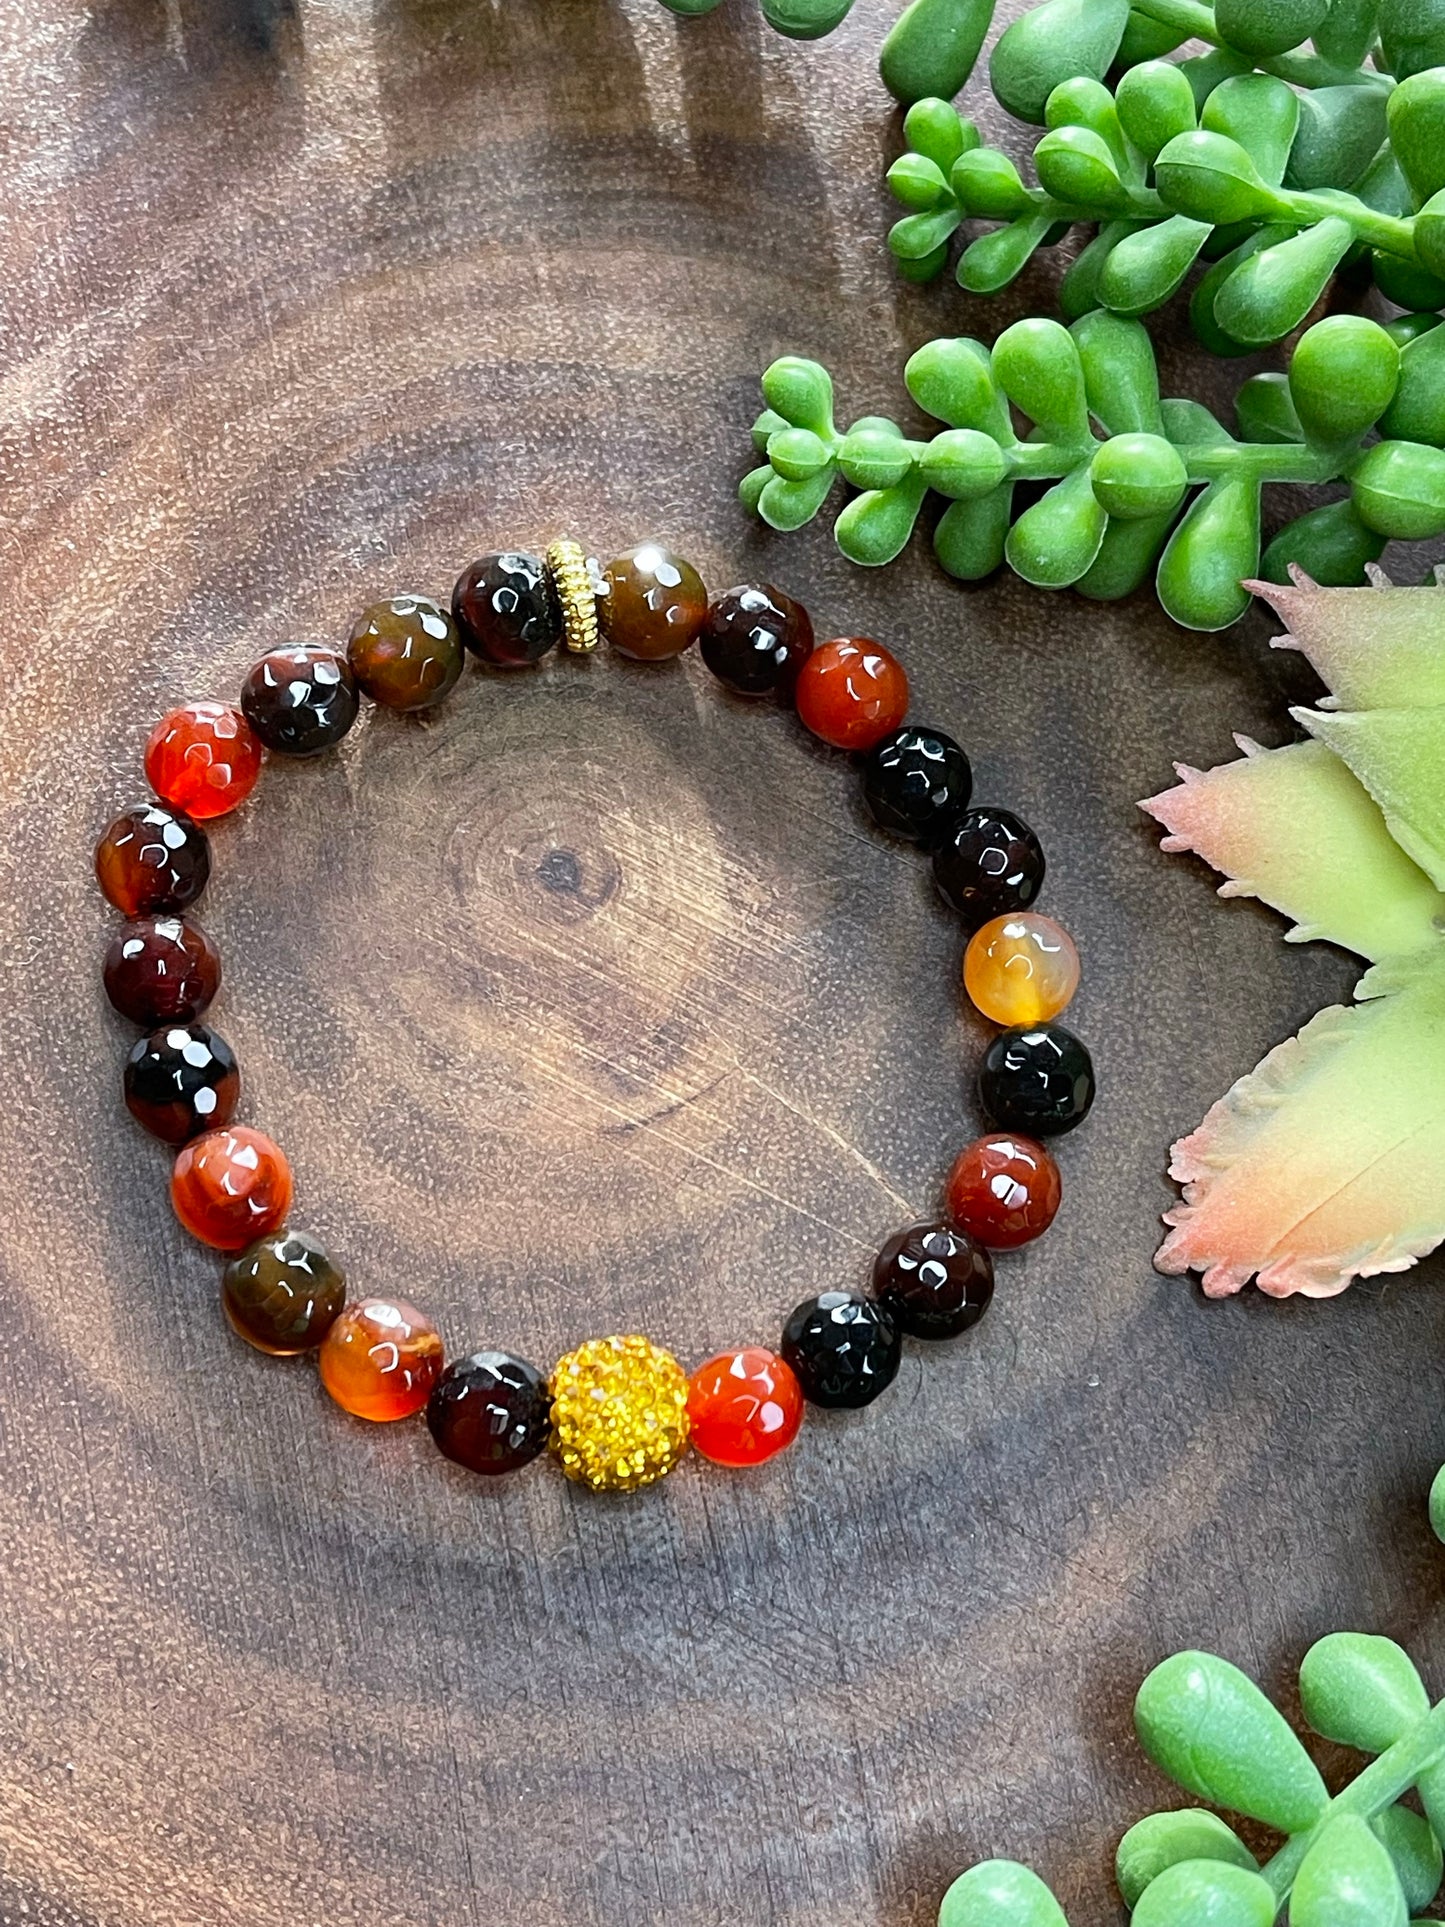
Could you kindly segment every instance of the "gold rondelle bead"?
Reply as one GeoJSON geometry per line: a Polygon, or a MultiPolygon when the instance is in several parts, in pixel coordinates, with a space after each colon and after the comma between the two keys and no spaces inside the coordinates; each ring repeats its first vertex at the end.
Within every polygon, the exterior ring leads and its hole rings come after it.
{"type": "Polygon", "coordinates": [[[552,1401],[550,1448],[566,1475],[596,1491],[631,1491],[645,1486],[667,1474],[686,1452],[689,1436],[687,1375],[672,1354],[639,1335],[589,1340],[559,1360],[549,1380],[552,1401]]]}
{"type": "Polygon", "coordinates": [[[561,605],[565,648],[572,653],[591,653],[599,643],[597,564],[589,559],[580,544],[570,538],[551,542],[545,553],[545,561],[561,605]]]}

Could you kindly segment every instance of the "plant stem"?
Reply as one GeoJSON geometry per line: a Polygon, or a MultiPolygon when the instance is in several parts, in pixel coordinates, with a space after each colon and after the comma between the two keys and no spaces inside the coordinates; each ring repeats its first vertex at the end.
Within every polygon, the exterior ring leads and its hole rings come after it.
{"type": "MultiPolygon", "coordinates": [[[[1292,52],[1261,58],[1254,63],[1264,71],[1302,86],[1360,85],[1393,86],[1391,78],[1371,69],[1340,67],[1314,54],[1292,52]]],[[[1201,39],[1216,47],[1227,47],[1216,25],[1213,8],[1199,0],[1132,0],[1135,10],[1187,37],[1201,39]]]]}

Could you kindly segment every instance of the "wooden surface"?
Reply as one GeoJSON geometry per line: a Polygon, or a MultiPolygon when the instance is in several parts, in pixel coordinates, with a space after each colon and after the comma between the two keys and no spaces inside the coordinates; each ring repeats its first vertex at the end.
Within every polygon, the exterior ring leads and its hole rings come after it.
{"type": "MultiPolygon", "coordinates": [[[[884,0],[811,49],[779,42],[741,0],[688,27],[642,0],[308,0],[276,31],[181,0],[15,0],[0,27],[0,423],[0,1270],[7,1324],[0,1426],[0,1924],[31,1927],[924,1927],[953,1873],[988,1852],[1026,1857],[1055,1882],[1076,1927],[1116,1920],[1107,1863],[1120,1827],[1166,1794],[1132,1744],[1128,1702],[1144,1668],[1180,1643],[1214,1646],[1284,1690],[1310,1637],[1347,1624],[1410,1639],[1445,1686],[1444,1563],[1426,1533],[1422,1492],[1444,1449],[1440,1267],[1360,1287],[1336,1304],[1218,1303],[1151,1272],[1167,1142],[1352,974],[1342,956],[1285,947],[1268,913],[1215,900],[1203,870],[1163,857],[1133,801],[1168,781],[1171,756],[1219,760],[1235,726],[1276,741],[1302,665],[1268,652],[1262,618],[1220,639],[1176,632],[1147,597],[1111,610],[998,582],[960,591],[921,552],[875,577],[849,570],[822,528],[783,542],[748,529],[733,499],[761,366],[784,348],[827,358],[846,414],[900,407],[902,357],[932,332],[991,331],[1051,291],[1052,266],[995,307],[897,286],[884,254],[880,164],[896,136],[872,72],[884,0]],[[542,1467],[491,1490],[440,1463],[420,1426],[370,1430],[330,1407],[306,1367],[263,1362],[227,1333],[215,1306],[217,1264],[173,1225],[161,1157],[119,1105],[124,1028],[102,1001],[98,965],[112,920],[87,876],[91,839],[138,792],[142,733],[170,701],[234,691],[249,661],[284,638],[336,638],[375,593],[445,587],[475,551],[574,529],[603,551],[662,532],[716,585],[764,573],[810,603],[823,632],[874,632],[907,657],[917,703],[975,753],[979,795],[1022,810],[1049,848],[1048,905],[1076,931],[1087,973],[1074,1014],[1102,1077],[1095,1118],[1063,1147],[1066,1208],[1046,1243],[1001,1265],[995,1310],[967,1340],[908,1352],[897,1388],[868,1415],[815,1418],[789,1459],[755,1478],[693,1464],[641,1499],[599,1503],[542,1467]]],[[[981,1041],[955,994],[959,941],[916,860],[863,823],[850,770],[779,715],[730,706],[695,661],[660,671],[606,661],[465,684],[434,722],[373,718],[332,762],[272,770],[249,810],[216,832],[217,879],[203,909],[228,963],[216,1020],[243,1059],[250,1116],[293,1153],[301,1221],[329,1240],[360,1288],[401,1290],[434,1309],[452,1346],[501,1343],[546,1362],[583,1335],[642,1327],[693,1361],[733,1339],[768,1338],[802,1295],[857,1280],[885,1234],[935,1201],[945,1164],[974,1127],[968,1088],[981,1041]]],[[[1199,379],[1200,357],[1170,345],[1170,384],[1199,379]]]]}

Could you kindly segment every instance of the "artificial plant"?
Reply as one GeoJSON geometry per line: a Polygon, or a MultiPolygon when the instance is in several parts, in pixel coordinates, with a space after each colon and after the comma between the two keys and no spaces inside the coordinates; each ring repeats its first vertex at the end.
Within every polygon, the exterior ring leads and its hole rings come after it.
{"type": "MultiPolygon", "coordinates": [[[[820,38],[831,32],[846,18],[855,0],[759,0],[759,8],[765,20],[774,30],[790,38],[805,40],[820,38]]],[[[695,17],[709,14],[720,4],[722,0],[660,0],[674,14],[685,17],[695,17]]]]}

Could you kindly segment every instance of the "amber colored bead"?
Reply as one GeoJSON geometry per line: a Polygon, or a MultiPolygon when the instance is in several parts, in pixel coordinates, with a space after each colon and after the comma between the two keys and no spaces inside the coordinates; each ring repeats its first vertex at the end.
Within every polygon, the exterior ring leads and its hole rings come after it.
{"type": "Polygon", "coordinates": [[[965,950],[962,976],[969,996],[982,1015],[1003,1026],[1030,1025],[1047,1021],[1064,1011],[1078,987],[1080,971],[1079,953],[1067,932],[1055,920],[1036,912],[1018,912],[993,919],[975,931],[965,950]]]}
{"type": "Polygon", "coordinates": [[[318,1241],[305,1232],[287,1229],[261,1237],[226,1265],[222,1281],[222,1303],[229,1321],[237,1334],[259,1350],[274,1355],[293,1355],[318,1347],[344,1306],[345,1278],[318,1241]]]}
{"type": "Polygon", "coordinates": [[[550,1448],[566,1476],[595,1490],[631,1491],[642,1488],[667,1474],[685,1453],[688,1442],[688,1380],[674,1356],[638,1334],[588,1340],[558,1361],[551,1376],[552,1418],[550,1448]]]}
{"type": "Polygon", "coordinates": [[[497,1476],[520,1468],[534,1459],[545,1449],[549,1439],[551,1400],[545,1377],[529,1363],[503,1351],[480,1351],[449,1363],[430,1394],[426,1410],[427,1426],[439,1450],[455,1463],[484,1476],[497,1476]]]}
{"type": "Polygon", "coordinates": [[[187,816],[154,804],[141,804],[125,812],[113,820],[95,846],[94,863],[96,878],[106,898],[127,917],[136,918],[185,908],[202,894],[210,873],[210,848],[206,833],[187,816]]]}
{"type": "Polygon", "coordinates": [[[471,564],[454,585],[451,611],[466,646],[481,660],[495,667],[524,667],[541,659],[558,644],[562,635],[562,612],[553,580],[542,558],[525,552],[489,553],[471,564]]]}
{"type": "Polygon", "coordinates": [[[189,703],[167,713],[154,728],[145,751],[146,778],[162,801],[200,821],[217,817],[236,809],[250,795],[260,774],[265,750],[239,708],[210,700],[189,703]]]}
{"type": "Polygon", "coordinates": [[[355,620],[348,643],[348,662],[361,688],[377,704],[403,712],[424,709],[442,701],[459,678],[466,659],[461,637],[453,618],[435,601],[418,595],[401,595],[371,605],[355,620]]]}
{"type": "Polygon", "coordinates": [[[873,1272],[874,1293],[904,1332],[924,1340],[952,1338],[977,1322],[987,1308],[993,1293],[993,1267],[986,1250],[967,1232],[936,1222],[914,1225],[896,1234],[880,1251],[873,1272]]]}
{"type": "Polygon", "coordinates": [[[809,731],[831,746],[848,751],[867,751],[902,724],[907,710],[910,690],[906,673],[896,659],[878,643],[866,638],[839,638],[819,644],[802,667],[796,683],[795,698],[798,715],[809,731]]]}
{"type": "Polygon", "coordinates": [[[151,1134],[172,1145],[181,1145],[201,1131],[212,1131],[230,1122],[240,1096],[240,1073],[234,1054],[226,1041],[203,1024],[162,1026],[136,1043],[126,1061],[123,1080],[124,1100],[133,1117],[151,1134]]]}
{"type": "Polygon", "coordinates": [[[356,720],[360,701],[356,680],[348,663],[333,650],[316,645],[294,644],[272,651],[258,661],[247,675],[241,694],[241,708],[261,742],[272,751],[292,757],[311,757],[339,744],[356,720]]]}
{"type": "Polygon", "coordinates": [[[292,1178],[286,1158],[272,1140],[250,1126],[236,1125],[210,1131],[184,1146],[175,1162],[170,1185],[174,1210],[182,1225],[201,1241],[219,1250],[237,1252],[284,1223],[292,1202],[292,1178]]]}
{"type": "Polygon", "coordinates": [[[376,1422],[395,1421],[424,1409],[443,1370],[443,1345],[440,1335],[428,1319],[404,1299],[367,1298],[347,1306],[327,1331],[318,1353],[319,1374],[328,1393],[347,1413],[376,1422]]]}
{"type": "Polygon", "coordinates": [[[791,694],[803,663],[811,653],[814,641],[813,624],[804,606],[769,585],[734,587],[710,602],[700,634],[700,652],[709,670],[727,686],[742,695],[791,694]]]}
{"type": "Polygon", "coordinates": [[[190,1022],[202,1014],[218,992],[222,973],[220,954],[203,929],[175,915],[132,920],[115,936],[107,950],[103,967],[104,988],[112,1006],[125,1017],[151,1030],[163,1024],[190,1022]]]}
{"type": "Polygon", "coordinates": [[[700,576],[690,564],[655,544],[646,544],[610,562],[603,572],[603,590],[598,606],[604,632],[610,644],[630,659],[653,661],[674,657],[688,648],[696,638],[707,614],[707,595],[700,576]]]}
{"type": "Polygon", "coordinates": [[[787,1447],[798,1434],[804,1415],[803,1392],[794,1371],[784,1360],[763,1347],[750,1347],[716,1356],[697,1368],[689,1380],[687,1409],[693,1446],[705,1457],[718,1464],[739,1468],[760,1464],[787,1447]]]}
{"type": "Polygon", "coordinates": [[[950,1219],[979,1243],[992,1249],[1012,1249],[1038,1238],[1050,1227],[1063,1197],[1061,1178],[1056,1162],[1044,1146],[1026,1136],[996,1132],[979,1138],[963,1149],[953,1165],[945,1189],[945,1207],[950,1219]]]}

